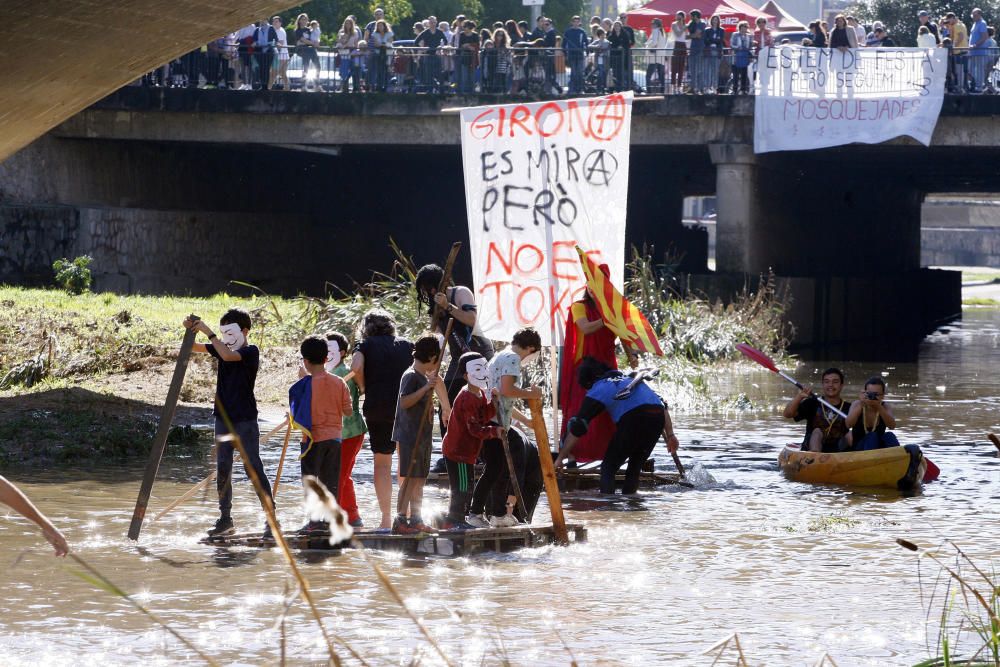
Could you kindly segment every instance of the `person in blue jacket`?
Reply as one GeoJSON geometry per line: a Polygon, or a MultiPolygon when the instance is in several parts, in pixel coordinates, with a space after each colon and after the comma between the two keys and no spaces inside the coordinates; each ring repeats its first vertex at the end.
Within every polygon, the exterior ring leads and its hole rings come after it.
{"type": "Polygon", "coordinates": [[[590,421],[606,409],[617,427],[602,463],[600,489],[601,493],[611,494],[615,493],[615,476],[619,468],[628,460],[623,491],[624,495],[637,493],[642,464],[647,460],[661,434],[665,437],[668,449],[673,454],[679,446],[666,404],[645,382],[634,383],[633,379],[589,356],[582,359],[578,372],[578,380],[587,391],[579,412],[569,420],[566,436],[555,465],[560,466],[573,449],[578,438],[586,434],[590,421]]]}

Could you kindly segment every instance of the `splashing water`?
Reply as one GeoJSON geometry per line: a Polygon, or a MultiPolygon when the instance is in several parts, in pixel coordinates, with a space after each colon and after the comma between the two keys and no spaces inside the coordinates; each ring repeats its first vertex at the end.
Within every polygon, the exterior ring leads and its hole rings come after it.
{"type": "Polygon", "coordinates": [[[717,486],[718,482],[711,473],[709,473],[701,463],[696,461],[686,469],[686,479],[697,488],[704,488],[717,486]]]}

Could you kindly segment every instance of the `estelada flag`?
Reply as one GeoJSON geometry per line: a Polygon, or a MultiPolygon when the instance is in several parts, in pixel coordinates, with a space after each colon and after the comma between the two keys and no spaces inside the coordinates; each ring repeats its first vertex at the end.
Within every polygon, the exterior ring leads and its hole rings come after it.
{"type": "Polygon", "coordinates": [[[594,296],[597,308],[606,326],[631,348],[638,351],[663,355],[652,327],[640,311],[632,304],[614,287],[609,278],[578,245],[576,249],[579,255],[587,284],[594,296]]]}
{"type": "Polygon", "coordinates": [[[308,443],[306,450],[301,454],[300,459],[305,457],[312,445],[311,422],[312,376],[306,375],[289,388],[289,403],[290,407],[289,416],[292,427],[299,429],[308,443]]]}

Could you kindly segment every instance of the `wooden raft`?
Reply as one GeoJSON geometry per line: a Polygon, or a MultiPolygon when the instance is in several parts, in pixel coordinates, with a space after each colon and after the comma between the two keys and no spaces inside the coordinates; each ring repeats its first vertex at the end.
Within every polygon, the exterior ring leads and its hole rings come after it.
{"type": "MultiPolygon", "coordinates": [[[[557,471],[557,477],[561,491],[593,490],[600,487],[600,470],[597,466],[583,468],[564,468],[557,471]]],[[[646,461],[640,474],[639,487],[643,489],[650,489],[666,485],[674,485],[680,483],[680,476],[676,473],[668,473],[654,472],[653,467],[654,461],[651,459],[646,461]]],[[[448,486],[449,478],[447,472],[430,472],[428,476],[428,483],[444,487],[448,486]]],[[[616,475],[616,487],[622,488],[625,478],[625,472],[623,468],[616,475]]],[[[477,477],[481,472],[481,466],[476,466],[477,477]]]]}
{"type": "MultiPolygon", "coordinates": [[[[465,556],[483,552],[507,552],[519,549],[544,546],[555,542],[553,527],[532,525],[506,528],[486,528],[463,531],[443,531],[434,535],[402,535],[378,533],[369,531],[355,532],[355,538],[364,548],[418,554],[446,556],[465,556]]],[[[211,546],[270,548],[276,546],[273,539],[263,539],[261,533],[245,533],[215,538],[205,538],[200,542],[211,546]]],[[[335,546],[329,545],[327,538],[321,535],[305,537],[292,533],[285,535],[290,548],[301,550],[329,550],[355,546],[349,543],[335,546]]],[[[581,524],[566,524],[574,542],[586,542],[588,530],[581,524]]]]}

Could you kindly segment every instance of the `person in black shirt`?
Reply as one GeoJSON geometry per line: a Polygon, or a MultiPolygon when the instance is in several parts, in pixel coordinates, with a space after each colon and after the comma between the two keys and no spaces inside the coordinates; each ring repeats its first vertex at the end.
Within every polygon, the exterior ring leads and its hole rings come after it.
{"type": "Polygon", "coordinates": [[[891,409],[884,400],[886,389],[884,380],[878,376],[873,376],[867,380],[858,401],[853,402],[845,422],[852,431],[852,448],[857,451],[861,451],[899,446],[899,441],[893,433],[886,430],[896,428],[896,421],[891,409]]]}
{"type": "Polygon", "coordinates": [[[930,16],[928,10],[920,10],[918,13],[919,26],[927,26],[929,33],[933,35],[937,44],[940,45],[941,40],[937,24],[930,20],[930,16]]]}
{"type": "MultiPolygon", "coordinates": [[[[783,413],[785,418],[806,422],[806,431],[802,446],[803,450],[831,453],[849,449],[851,444],[850,431],[846,424],[845,419],[819,401],[812,391],[811,386],[806,385],[786,406],[783,413]]],[[[844,373],[838,368],[827,368],[822,375],[822,394],[825,401],[847,415],[852,404],[841,397],[844,380],[844,373]]]]}
{"type": "Polygon", "coordinates": [[[392,492],[391,466],[396,447],[392,439],[392,435],[401,377],[413,361],[413,342],[396,336],[395,323],[391,315],[386,311],[374,309],[364,315],[357,338],[351,363],[351,369],[355,374],[354,380],[365,397],[362,409],[368,429],[369,440],[374,460],[374,485],[381,512],[380,531],[391,529],[394,514],[391,506],[392,492]]]}
{"type": "Polygon", "coordinates": [[[428,54],[420,57],[421,75],[422,84],[428,92],[441,91],[441,62],[438,50],[446,41],[445,34],[438,29],[438,20],[432,15],[428,20],[429,27],[417,36],[413,46],[426,48],[428,54]]]}
{"type": "Polygon", "coordinates": [[[464,94],[472,93],[475,85],[475,70],[479,63],[480,36],[476,31],[475,23],[470,20],[465,20],[462,26],[462,32],[458,37],[459,54],[458,71],[458,92],[464,94]]]}
{"type": "MultiPolygon", "coordinates": [[[[251,325],[251,318],[245,310],[232,307],[220,319],[220,336],[216,335],[203,320],[184,319],[183,326],[206,335],[210,343],[195,343],[192,350],[209,354],[218,360],[216,398],[214,410],[216,436],[229,434],[226,419],[232,424],[233,434],[239,437],[247,456],[242,464],[252,467],[260,482],[264,495],[273,502],[270,483],[259,454],[260,433],[257,418],[258,414],[254,388],[260,361],[259,349],[246,341],[251,325]]],[[[210,538],[236,533],[231,516],[232,500],[232,476],[234,447],[231,442],[219,442],[217,446],[217,488],[219,499],[220,517],[213,528],[208,531],[210,538]]],[[[270,527],[265,525],[264,538],[270,537],[270,527]]],[[[259,498],[263,506],[266,502],[264,497],[259,498]]]]}

